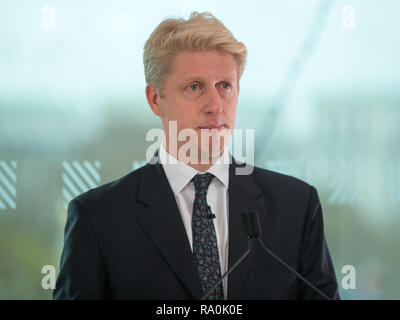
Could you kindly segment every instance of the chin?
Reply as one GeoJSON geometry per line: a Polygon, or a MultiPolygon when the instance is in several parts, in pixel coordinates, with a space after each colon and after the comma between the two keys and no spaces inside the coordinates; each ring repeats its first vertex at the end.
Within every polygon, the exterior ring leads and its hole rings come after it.
{"type": "Polygon", "coordinates": [[[199,149],[199,154],[201,157],[201,159],[205,159],[209,160],[218,159],[222,154],[224,150],[225,145],[221,142],[222,143],[214,143],[210,141],[208,147],[207,144],[202,144],[200,148],[199,149]]]}

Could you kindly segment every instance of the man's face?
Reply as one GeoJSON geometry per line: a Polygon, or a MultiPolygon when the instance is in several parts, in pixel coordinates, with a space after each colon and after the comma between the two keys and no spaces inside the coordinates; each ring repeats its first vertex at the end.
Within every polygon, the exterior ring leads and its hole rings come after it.
{"type": "MultiPolygon", "coordinates": [[[[178,134],[182,129],[191,128],[197,132],[198,157],[201,153],[215,151],[220,155],[223,151],[224,145],[229,141],[220,136],[222,132],[232,132],[235,122],[239,88],[237,74],[237,65],[232,55],[213,51],[209,52],[179,52],[172,61],[171,72],[166,79],[162,97],[157,95],[157,107],[152,110],[161,117],[168,144],[169,134],[168,125],[170,121],[177,121],[178,134]],[[208,140],[208,149],[205,139],[201,140],[201,130],[212,135],[208,140]]],[[[182,145],[187,142],[178,140],[178,151],[182,145]]]]}

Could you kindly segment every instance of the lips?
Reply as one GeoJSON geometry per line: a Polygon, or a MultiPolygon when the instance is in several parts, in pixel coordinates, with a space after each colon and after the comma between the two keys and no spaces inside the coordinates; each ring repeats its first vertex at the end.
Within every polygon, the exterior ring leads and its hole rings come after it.
{"type": "Polygon", "coordinates": [[[198,128],[201,129],[209,129],[207,130],[216,129],[220,131],[226,126],[223,124],[219,125],[214,125],[202,126],[198,128]]]}

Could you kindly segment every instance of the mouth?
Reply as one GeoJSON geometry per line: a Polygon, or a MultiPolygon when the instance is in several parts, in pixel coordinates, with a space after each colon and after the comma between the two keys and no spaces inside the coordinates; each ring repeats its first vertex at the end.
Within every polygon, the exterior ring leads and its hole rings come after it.
{"type": "Polygon", "coordinates": [[[219,131],[221,131],[224,127],[225,129],[225,124],[220,124],[222,125],[216,125],[218,126],[213,125],[198,127],[198,129],[206,129],[210,130],[215,129],[219,131]]]}

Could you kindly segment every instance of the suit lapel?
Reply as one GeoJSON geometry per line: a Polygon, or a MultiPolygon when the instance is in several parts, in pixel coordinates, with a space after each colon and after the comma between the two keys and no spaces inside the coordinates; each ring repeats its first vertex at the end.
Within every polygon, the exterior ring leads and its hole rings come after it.
{"type": "MultiPolygon", "coordinates": [[[[200,282],[185,229],[172,189],[171,189],[161,164],[157,160],[157,164],[147,166],[141,180],[137,200],[147,205],[146,208],[137,215],[137,219],[144,229],[155,246],[176,275],[191,293],[194,299],[200,299],[202,295],[202,290],[200,282]]],[[[153,157],[152,161],[156,160],[153,157]]]]}
{"type": "MultiPolygon", "coordinates": [[[[235,170],[238,166],[234,158],[230,166],[229,185],[229,255],[229,267],[231,267],[237,260],[248,249],[248,240],[246,239],[241,214],[244,211],[258,211],[260,214],[260,222],[262,227],[265,219],[262,213],[264,212],[262,202],[257,200],[262,194],[255,182],[252,175],[236,175],[235,170]]],[[[239,299],[245,281],[247,277],[254,258],[254,249],[244,261],[229,275],[228,284],[228,299],[239,299]]]]}

